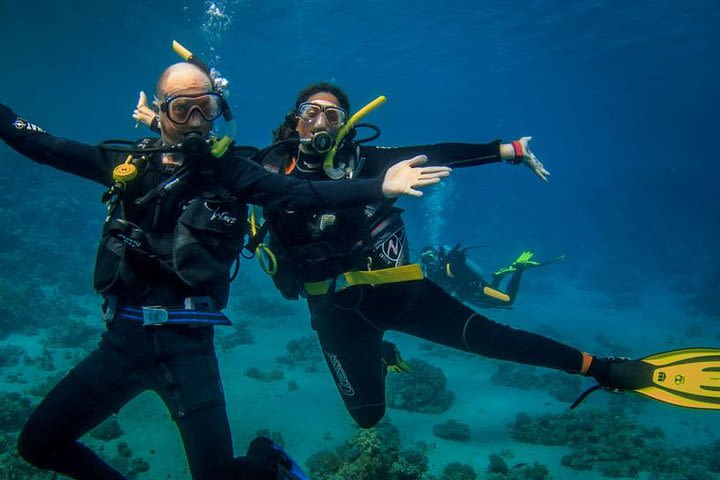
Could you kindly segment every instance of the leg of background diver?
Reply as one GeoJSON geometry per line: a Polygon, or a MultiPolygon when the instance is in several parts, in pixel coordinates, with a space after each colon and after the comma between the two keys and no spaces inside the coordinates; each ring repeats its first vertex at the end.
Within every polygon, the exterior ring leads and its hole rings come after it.
{"type": "Polygon", "coordinates": [[[506,291],[504,292],[510,297],[510,301],[505,304],[508,305],[513,305],[519,290],[522,275],[525,270],[521,268],[514,272],[512,274],[508,282],[506,291]]]}
{"type": "Polygon", "coordinates": [[[578,372],[582,364],[582,351],[543,336],[497,323],[472,310],[428,280],[417,281],[383,285],[372,288],[373,293],[368,295],[363,304],[383,307],[388,312],[377,320],[377,327],[407,333],[426,340],[492,358],[574,372],[578,372]]]}
{"type": "Polygon", "coordinates": [[[369,429],[381,420],[385,413],[385,394],[384,381],[387,371],[382,358],[383,345],[382,341],[383,331],[375,327],[361,314],[357,312],[356,307],[363,302],[364,291],[365,287],[352,287],[332,295],[320,298],[314,297],[309,298],[308,302],[312,315],[312,326],[316,331],[327,363],[347,410],[360,427],[369,429]]]}
{"type": "Polygon", "coordinates": [[[137,371],[139,365],[134,354],[117,348],[118,342],[107,340],[114,334],[106,333],[98,348],[82,361],[55,386],[30,416],[18,439],[18,451],[23,458],[36,467],[57,472],[76,480],[125,480],[124,476],[111,467],[87,447],[78,442],[79,438],[106,419],[145,389],[143,380],[137,371]]]}
{"type": "Polygon", "coordinates": [[[500,273],[496,273],[498,272],[492,274],[492,281],[490,282],[490,286],[495,289],[498,290],[500,289],[500,285],[502,281],[507,275],[510,271],[504,271],[500,273]]]}

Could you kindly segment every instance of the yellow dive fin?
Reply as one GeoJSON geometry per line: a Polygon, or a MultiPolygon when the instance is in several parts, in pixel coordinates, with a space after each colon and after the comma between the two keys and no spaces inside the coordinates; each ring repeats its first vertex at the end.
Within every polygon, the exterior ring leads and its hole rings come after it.
{"type": "Polygon", "coordinates": [[[652,371],[652,377],[647,380],[647,386],[635,389],[636,393],[670,404],[691,408],[720,410],[720,348],[689,348],[669,351],[652,355],[641,360],[655,367],[652,371]]]}

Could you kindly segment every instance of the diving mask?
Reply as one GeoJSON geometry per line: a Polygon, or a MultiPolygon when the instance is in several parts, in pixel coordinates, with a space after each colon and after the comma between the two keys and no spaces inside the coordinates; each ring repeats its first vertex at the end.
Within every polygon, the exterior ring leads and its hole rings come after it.
{"type": "Polygon", "coordinates": [[[206,121],[211,122],[223,115],[224,109],[224,101],[222,95],[216,92],[208,92],[197,94],[188,94],[174,95],[167,98],[160,105],[161,111],[165,113],[172,122],[176,124],[186,124],[189,120],[193,112],[197,111],[206,121]]]}
{"type": "Polygon", "coordinates": [[[347,119],[347,112],[340,107],[323,105],[312,102],[304,102],[297,107],[296,114],[297,116],[309,124],[314,122],[319,118],[321,114],[325,116],[325,118],[330,126],[337,127],[345,123],[347,119]]]}

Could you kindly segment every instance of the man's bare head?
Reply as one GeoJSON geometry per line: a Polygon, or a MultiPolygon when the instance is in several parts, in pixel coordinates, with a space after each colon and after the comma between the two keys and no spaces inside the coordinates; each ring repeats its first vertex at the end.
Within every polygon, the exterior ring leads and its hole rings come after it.
{"type": "Polygon", "coordinates": [[[156,98],[154,103],[159,112],[159,124],[164,143],[169,144],[177,144],[188,132],[198,132],[204,135],[209,134],[213,123],[208,121],[196,110],[189,113],[188,121],[182,124],[177,124],[170,120],[165,110],[160,106],[170,97],[181,95],[195,96],[211,92],[213,88],[212,82],[208,75],[198,66],[185,62],[172,65],[161,74],[156,86],[156,98]]]}
{"type": "Polygon", "coordinates": [[[156,86],[156,97],[160,102],[169,96],[179,93],[199,93],[203,91],[210,91],[212,88],[212,82],[208,75],[201,69],[197,66],[186,62],[180,62],[172,65],[162,72],[156,86]]]}

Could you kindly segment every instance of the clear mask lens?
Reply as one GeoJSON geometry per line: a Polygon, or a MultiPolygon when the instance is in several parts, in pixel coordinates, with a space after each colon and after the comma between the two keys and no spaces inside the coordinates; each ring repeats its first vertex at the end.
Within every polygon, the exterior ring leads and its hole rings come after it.
{"type": "Polygon", "coordinates": [[[195,110],[203,117],[206,121],[214,121],[222,115],[223,111],[223,101],[221,95],[214,93],[209,93],[198,95],[180,95],[171,97],[165,101],[165,111],[171,121],[178,124],[186,124],[195,110]]]}
{"type": "Polygon", "coordinates": [[[297,110],[297,115],[306,122],[311,123],[317,120],[321,114],[324,114],[328,123],[333,126],[338,126],[344,124],[347,118],[347,113],[342,108],[333,106],[325,106],[314,103],[307,102],[300,105],[297,110]]]}

